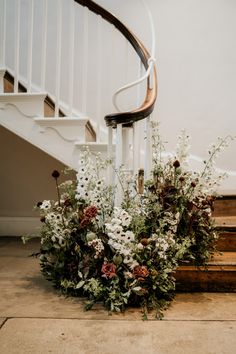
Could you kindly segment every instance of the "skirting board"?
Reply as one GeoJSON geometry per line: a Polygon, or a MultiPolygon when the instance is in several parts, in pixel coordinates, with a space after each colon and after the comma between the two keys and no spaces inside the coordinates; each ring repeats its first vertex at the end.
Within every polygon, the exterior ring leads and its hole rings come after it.
{"type": "Polygon", "coordinates": [[[38,217],[7,217],[3,216],[5,217],[0,217],[0,236],[13,236],[38,235],[40,226],[42,225],[38,217]]]}

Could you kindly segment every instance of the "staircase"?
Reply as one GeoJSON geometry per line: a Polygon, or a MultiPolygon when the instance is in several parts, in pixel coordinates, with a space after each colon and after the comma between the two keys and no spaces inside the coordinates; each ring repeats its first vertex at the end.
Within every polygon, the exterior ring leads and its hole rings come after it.
{"type": "Polygon", "coordinates": [[[236,196],[225,196],[215,201],[215,209],[213,214],[217,227],[219,235],[219,239],[217,245],[217,251],[212,260],[208,264],[206,270],[202,267],[197,268],[191,265],[183,265],[179,267],[175,275],[177,282],[177,290],[182,291],[199,291],[236,292],[236,196]]]}
{"type": "Polygon", "coordinates": [[[58,117],[54,117],[55,111],[55,103],[43,92],[35,92],[27,93],[25,87],[19,81],[18,86],[18,92],[14,92],[14,77],[7,71],[1,69],[1,79],[2,81],[0,86],[4,90],[0,94],[0,124],[17,135],[29,142],[70,167],[76,169],[78,162],[80,149],[78,143],[96,142],[96,134],[88,118],[77,116],[70,117],[66,116],[60,108],[58,117]]]}

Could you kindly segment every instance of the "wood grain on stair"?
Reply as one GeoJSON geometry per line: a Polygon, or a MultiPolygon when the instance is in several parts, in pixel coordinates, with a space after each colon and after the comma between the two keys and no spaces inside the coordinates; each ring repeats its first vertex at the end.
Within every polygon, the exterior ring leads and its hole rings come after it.
{"type": "Polygon", "coordinates": [[[216,253],[211,261],[209,261],[206,267],[198,267],[191,265],[182,265],[176,270],[175,276],[177,283],[177,289],[183,291],[236,291],[236,252],[225,252],[221,254],[216,253]]]}
{"type": "Polygon", "coordinates": [[[224,228],[231,227],[235,227],[236,229],[236,216],[216,216],[218,217],[214,217],[215,222],[216,226],[221,227],[226,227],[224,228]]]}

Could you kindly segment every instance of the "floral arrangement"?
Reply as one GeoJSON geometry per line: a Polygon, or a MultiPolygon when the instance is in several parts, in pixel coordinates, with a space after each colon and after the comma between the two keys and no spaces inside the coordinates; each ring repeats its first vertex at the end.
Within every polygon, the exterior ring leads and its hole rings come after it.
{"type": "Polygon", "coordinates": [[[95,155],[85,150],[81,159],[76,181],[68,180],[58,186],[59,171],[54,171],[51,175],[55,178],[58,194],[58,201],[45,200],[37,205],[41,215],[42,226],[40,235],[41,239],[40,260],[41,270],[44,276],[66,295],[87,297],[86,309],[90,309],[95,302],[103,302],[108,311],[123,311],[125,307],[133,305],[142,307],[144,319],[150,309],[155,309],[157,318],[161,318],[163,311],[173,297],[175,289],[175,271],[181,261],[190,262],[196,265],[204,265],[214,252],[217,235],[211,216],[216,188],[224,176],[215,174],[214,161],[217,155],[227,144],[229,137],[219,140],[209,151],[209,156],[201,172],[191,172],[187,166],[189,143],[189,138],[184,131],[179,139],[175,155],[163,159],[164,146],[159,135],[158,126],[153,124],[153,169],[150,177],[144,184],[143,179],[143,171],[139,171],[139,176],[129,176],[123,171],[116,171],[123,186],[123,203],[119,206],[114,206],[115,187],[107,186],[104,174],[111,161],[104,161],[99,155],[95,155]]]}

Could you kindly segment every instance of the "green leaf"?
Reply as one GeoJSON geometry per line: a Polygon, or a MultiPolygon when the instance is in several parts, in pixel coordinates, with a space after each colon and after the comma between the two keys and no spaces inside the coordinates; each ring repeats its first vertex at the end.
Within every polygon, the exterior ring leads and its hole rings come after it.
{"type": "Polygon", "coordinates": [[[85,281],[81,280],[76,286],[75,288],[78,289],[82,287],[85,283],[85,281]]]}

